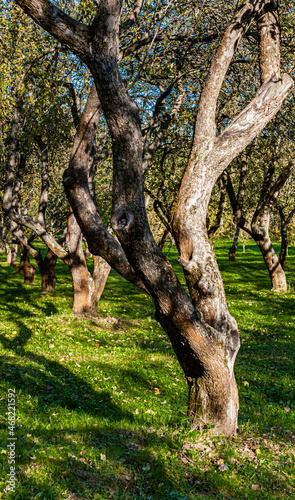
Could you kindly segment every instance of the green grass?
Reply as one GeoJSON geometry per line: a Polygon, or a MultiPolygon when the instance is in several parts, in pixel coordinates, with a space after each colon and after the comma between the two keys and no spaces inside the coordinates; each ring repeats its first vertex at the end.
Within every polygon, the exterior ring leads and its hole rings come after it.
{"type": "MultiPolygon", "coordinates": [[[[0,418],[1,460],[0,498],[27,499],[134,499],[171,500],[212,499],[294,499],[294,419],[295,295],[294,290],[295,252],[292,248],[286,264],[291,293],[275,295],[271,292],[269,278],[258,250],[250,245],[243,255],[240,248],[235,262],[228,261],[225,241],[215,248],[225,285],[229,306],[239,325],[242,342],[236,365],[236,375],[240,393],[239,436],[235,439],[211,438],[205,433],[189,432],[186,426],[186,383],[166,335],[154,319],[154,309],[150,299],[112,272],[99,305],[99,317],[92,321],[71,315],[71,281],[66,267],[60,262],[57,267],[58,282],[56,294],[40,296],[40,276],[36,275],[36,285],[24,285],[22,277],[5,264],[1,253],[1,314],[0,318],[1,364],[1,414],[0,418]],[[8,469],[7,391],[10,387],[16,390],[17,485],[14,493],[5,493],[8,469]]],[[[169,258],[181,276],[174,247],[167,248],[169,258]]]]}

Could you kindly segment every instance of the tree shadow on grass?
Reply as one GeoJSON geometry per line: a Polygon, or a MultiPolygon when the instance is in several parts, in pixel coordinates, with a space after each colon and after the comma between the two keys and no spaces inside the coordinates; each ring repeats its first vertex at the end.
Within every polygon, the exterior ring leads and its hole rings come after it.
{"type": "MultiPolygon", "coordinates": [[[[179,445],[168,436],[161,436],[149,428],[138,432],[123,428],[103,426],[97,427],[90,425],[78,427],[73,436],[73,430],[68,427],[58,430],[51,430],[42,435],[34,429],[27,428],[25,437],[18,440],[21,451],[18,460],[18,471],[20,498],[24,500],[30,500],[42,492],[42,498],[61,500],[60,491],[66,492],[68,499],[104,499],[108,498],[142,500],[151,499],[155,500],[172,499],[179,500],[220,498],[260,498],[259,492],[254,494],[250,487],[239,486],[238,491],[233,492],[232,477],[218,471],[216,464],[211,466],[211,472],[199,468],[198,462],[189,458],[179,445]],[[162,454],[170,456],[170,460],[163,460],[161,455],[153,452],[161,447],[162,454]],[[39,480],[30,476],[35,469],[40,469],[39,480]],[[47,471],[45,480],[41,470],[47,471]],[[218,484],[222,475],[222,486],[218,484]],[[216,492],[221,489],[223,494],[216,492]]],[[[265,481],[269,492],[273,491],[273,496],[268,496],[273,500],[279,496],[279,490],[288,493],[284,483],[282,485],[277,471],[272,471],[262,467],[256,480],[261,484],[265,481]]],[[[246,467],[253,474],[257,474],[255,465],[239,463],[239,466],[246,467]]],[[[236,465],[229,464],[232,471],[239,473],[236,465]]],[[[261,498],[266,498],[264,493],[261,498]]]]}
{"type": "Polygon", "coordinates": [[[73,430],[67,427],[61,430],[49,430],[42,436],[33,429],[27,428],[28,435],[21,439],[21,452],[18,457],[18,464],[21,499],[28,500],[41,491],[46,499],[60,500],[59,486],[70,495],[66,498],[80,499],[113,498],[153,499],[174,498],[179,500],[187,498],[186,493],[202,494],[208,498],[216,498],[213,481],[208,480],[197,466],[185,476],[181,460],[182,449],[175,450],[175,443],[168,437],[160,437],[149,429],[140,432],[122,428],[103,426],[97,427],[91,425],[77,428],[73,437],[73,430]],[[150,452],[150,447],[161,446],[166,453],[175,453],[175,466],[180,468],[180,472],[175,475],[166,469],[165,462],[150,452]],[[50,478],[37,480],[30,477],[32,470],[44,468],[50,472],[50,478]]]}
{"type": "Polygon", "coordinates": [[[17,363],[17,361],[13,362],[7,357],[3,356],[0,360],[0,375],[2,380],[9,383],[18,390],[22,390],[33,397],[37,397],[39,406],[43,408],[59,405],[72,410],[78,410],[93,415],[99,415],[115,421],[124,418],[132,420],[133,416],[130,412],[121,410],[111,400],[111,394],[105,390],[98,392],[93,390],[91,386],[81,378],[56,361],[52,361],[43,356],[24,349],[24,347],[32,335],[32,331],[23,325],[20,325],[21,332],[12,340],[7,339],[2,335],[0,335],[0,341],[5,349],[14,352],[18,357],[25,358],[28,362],[32,362],[39,366],[23,366],[17,363]]]}

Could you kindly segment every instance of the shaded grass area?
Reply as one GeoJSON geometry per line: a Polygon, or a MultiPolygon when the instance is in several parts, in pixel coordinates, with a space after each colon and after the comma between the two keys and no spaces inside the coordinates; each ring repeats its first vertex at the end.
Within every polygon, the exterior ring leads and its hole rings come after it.
{"type": "MultiPolygon", "coordinates": [[[[36,274],[36,285],[25,285],[22,278],[3,262],[0,267],[1,291],[0,341],[1,399],[0,434],[1,442],[1,469],[0,498],[26,499],[179,499],[288,499],[294,498],[294,421],[295,295],[294,290],[295,252],[292,248],[287,263],[287,273],[291,293],[275,295],[270,290],[270,282],[259,251],[253,246],[248,246],[244,255],[239,248],[235,262],[228,262],[226,241],[215,248],[225,285],[229,306],[239,325],[242,343],[236,364],[236,375],[240,393],[239,436],[235,439],[211,438],[205,433],[190,432],[186,425],[186,404],[187,392],[184,377],[164,332],[154,319],[154,309],[149,298],[112,271],[99,306],[98,319],[75,318],[71,313],[71,283],[67,268],[60,262],[57,267],[58,284],[56,294],[40,295],[40,276],[36,274]],[[17,485],[15,492],[6,494],[8,463],[7,388],[16,390],[17,485]]],[[[166,253],[183,281],[175,249],[167,246],[166,253]]]]}

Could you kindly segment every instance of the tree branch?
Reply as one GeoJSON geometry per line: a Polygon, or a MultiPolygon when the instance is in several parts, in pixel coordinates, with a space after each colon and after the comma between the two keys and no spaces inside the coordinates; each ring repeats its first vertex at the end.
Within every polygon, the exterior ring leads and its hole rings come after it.
{"type": "Polygon", "coordinates": [[[218,148],[220,157],[218,169],[215,168],[215,175],[218,176],[231,161],[258,135],[279,110],[282,104],[294,82],[290,76],[283,74],[280,80],[274,74],[269,81],[263,84],[252,101],[249,104],[226,128],[216,139],[213,149],[210,154],[213,158],[218,148]]]}
{"type": "Polygon", "coordinates": [[[90,31],[89,27],[72,18],[66,14],[55,5],[48,0],[15,0],[16,3],[39,25],[52,35],[64,45],[65,45],[82,58],[88,53],[89,49],[90,31]]]}
{"type": "Polygon", "coordinates": [[[136,276],[132,268],[128,262],[123,250],[118,241],[114,239],[103,225],[95,203],[89,190],[89,172],[91,164],[91,151],[96,134],[97,128],[101,113],[101,105],[96,91],[95,84],[93,84],[90,91],[74,140],[69,167],[64,171],[63,181],[66,193],[79,225],[83,229],[83,234],[87,241],[90,252],[94,255],[99,255],[105,260],[118,272],[129,281],[143,289],[146,290],[143,284],[136,276]]]}
{"type": "Polygon", "coordinates": [[[260,60],[260,66],[261,82],[263,83],[268,81],[274,73],[279,77],[280,75],[280,33],[278,17],[278,8],[276,4],[273,0],[267,0],[263,10],[258,16],[258,32],[259,38],[260,60]]]}
{"type": "Polygon", "coordinates": [[[252,22],[256,13],[260,11],[266,0],[248,0],[245,4],[237,13],[233,20],[229,25],[227,29],[212,61],[210,69],[201,94],[196,118],[192,154],[202,145],[204,138],[214,138],[216,135],[216,125],[215,121],[217,101],[222,85],[223,81],[233,57],[234,53],[239,42],[243,35],[248,29],[252,22]]]}

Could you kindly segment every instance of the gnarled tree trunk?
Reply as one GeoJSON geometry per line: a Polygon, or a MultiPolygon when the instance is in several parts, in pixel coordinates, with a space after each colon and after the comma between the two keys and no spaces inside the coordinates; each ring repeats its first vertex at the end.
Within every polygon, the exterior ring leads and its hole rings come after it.
{"type": "MultiPolygon", "coordinates": [[[[90,28],[70,18],[50,2],[17,0],[18,4],[54,36],[73,50],[88,66],[92,73],[112,140],[113,162],[113,202],[112,225],[120,244],[106,231],[89,192],[89,170],[78,153],[64,175],[64,185],[69,200],[92,254],[100,255],[125,277],[148,291],[155,304],[157,318],[168,334],[189,386],[189,414],[195,426],[214,424],[216,433],[235,434],[237,426],[238,397],[233,371],[234,360],[240,344],[235,320],[229,314],[219,271],[206,232],[206,212],[214,183],[228,165],[261,131],[279,109],[293,82],[288,75],[280,76],[279,43],[278,25],[274,12],[276,5],[271,0],[267,14],[263,11],[265,0],[248,0],[241,7],[228,27],[212,62],[199,102],[191,157],[182,182],[174,222],[175,239],[181,254],[180,261],[184,268],[191,296],[190,299],[179,282],[171,266],[156,244],[150,230],[144,200],[142,158],[143,154],[141,125],[138,108],[128,93],[119,69],[119,28],[122,3],[116,0],[102,0],[96,3],[96,12],[90,28]],[[261,65],[264,83],[251,103],[217,136],[215,120],[217,102],[222,83],[239,41],[258,14],[260,23],[261,65]]],[[[95,128],[91,118],[99,108],[98,104],[83,125],[85,134],[95,128]]]]}
{"type": "Polygon", "coordinates": [[[271,279],[272,289],[274,292],[287,291],[287,285],[286,276],[272,245],[269,235],[269,225],[270,211],[269,207],[265,207],[261,212],[254,214],[252,221],[252,236],[256,242],[262,254],[271,279]]]}
{"type": "Polygon", "coordinates": [[[221,276],[218,267],[215,255],[210,243],[206,228],[206,220],[208,205],[215,179],[208,183],[208,175],[204,175],[207,162],[202,165],[200,160],[192,170],[195,181],[193,191],[190,175],[184,176],[180,190],[181,194],[173,221],[174,235],[180,254],[179,262],[183,267],[191,298],[201,314],[203,321],[209,326],[202,340],[202,347],[195,355],[195,365],[193,371],[185,371],[189,388],[189,415],[199,427],[206,424],[215,425],[215,431],[227,434],[234,434],[237,428],[238,406],[238,393],[233,370],[235,360],[240,344],[237,325],[228,310],[221,276]]]}

